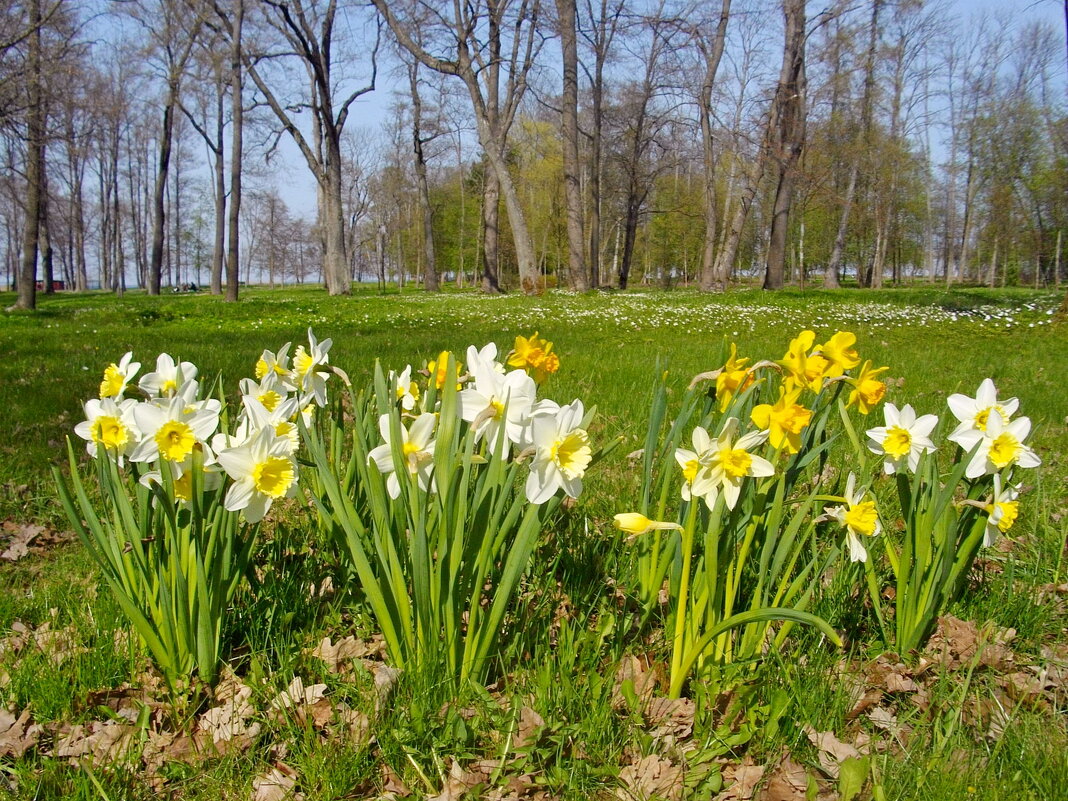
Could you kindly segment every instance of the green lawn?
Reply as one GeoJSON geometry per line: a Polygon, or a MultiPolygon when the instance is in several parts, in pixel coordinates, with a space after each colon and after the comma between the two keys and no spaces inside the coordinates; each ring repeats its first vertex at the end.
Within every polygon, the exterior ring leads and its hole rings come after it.
{"type": "Polygon", "coordinates": [[[263,349],[304,340],[307,327],[334,341],[329,360],[363,386],[378,358],[386,369],[421,365],[441,352],[495,341],[502,353],[534,329],[555,344],[562,366],[543,391],[563,404],[576,396],[599,410],[589,433],[598,444],[620,437],[623,444],[587,476],[585,492],[541,538],[504,640],[503,671],[492,685],[450,693],[432,675],[402,674],[385,696],[375,691],[381,658],[373,652],[330,664],[311,654],[324,637],[371,642],[374,623],[343,586],[338,559],[315,532],[309,511],[294,504],[267,525],[256,556],[258,589],[240,595],[224,627],[235,671],[251,689],[249,731],[199,759],[183,755],[174,735],[192,734],[210,703],[192,692],[192,708],[180,709],[148,686],[145,656],[81,544],[59,542],[0,568],[0,798],[248,798],[280,764],[275,783],[312,799],[410,797],[475,798],[823,798],[856,784],[861,799],[1068,798],[1068,592],[1064,549],[1068,528],[1068,328],[1053,321],[1061,294],[1025,290],[741,291],[713,297],[684,291],[526,297],[360,291],[350,298],[329,298],[317,287],[271,291],[250,288],[236,306],[209,296],[40,295],[37,313],[0,315],[0,549],[26,523],[67,530],[48,466],[65,464],[65,439],[83,418],[82,401],[95,395],[104,366],[131,350],[147,372],[161,350],[197,363],[204,378],[220,375],[232,398],[263,349]],[[980,627],[980,641],[998,640],[999,652],[966,647],[973,630],[942,633],[942,652],[878,659],[885,649],[849,562],[836,562],[821,578],[814,608],[847,636],[843,651],[800,629],[784,650],[745,666],[724,694],[694,682],[686,692],[693,705],[658,705],[668,644],[662,626],[640,621],[633,604],[634,550],[611,525],[612,514],[636,508],[638,477],[628,454],[643,447],[652,379],[666,369],[675,401],[695,374],[722,366],[730,342],[755,359],[780,359],[792,337],[807,327],[822,341],[840,329],[855,332],[861,357],[890,367],[888,400],[946,417],[945,396],[973,392],[986,376],[1035,423],[1031,441],[1044,466],[1028,476],[1012,546],[985,550],[953,615],[980,627]],[[295,677],[324,689],[332,719],[298,705],[272,710],[272,703],[295,677]],[[16,725],[5,732],[4,707],[42,727],[23,755],[13,756],[16,725]],[[135,746],[107,738],[138,716],[135,746]],[[92,732],[95,762],[70,745],[92,732]]]}

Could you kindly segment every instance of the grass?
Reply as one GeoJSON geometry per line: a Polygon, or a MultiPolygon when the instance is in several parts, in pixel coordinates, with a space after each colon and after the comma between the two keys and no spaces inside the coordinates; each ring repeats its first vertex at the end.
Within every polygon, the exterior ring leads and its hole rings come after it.
{"type": "MultiPolygon", "coordinates": [[[[316,288],[249,292],[237,306],[209,296],[69,295],[42,298],[38,313],[0,316],[0,520],[66,528],[47,467],[64,463],[64,438],[82,418],[81,400],[94,395],[103,366],[131,349],[147,371],[160,350],[193,361],[207,378],[219,374],[232,392],[263,349],[303,339],[307,326],[335,341],[330,360],[362,383],[378,358],[389,368],[422,363],[442,350],[495,341],[506,351],[515,335],[537,330],[555,343],[564,365],[547,392],[561,402],[577,396],[598,407],[593,439],[623,438],[624,444],[589,480],[583,496],[544,537],[504,638],[504,669],[497,683],[451,696],[433,674],[401,676],[381,713],[374,714],[373,676],[363,667],[335,675],[307,653],[325,636],[372,636],[367,616],[343,588],[312,598],[307,590],[335,573],[337,561],[318,537],[308,511],[293,505],[263,536],[257,559],[260,587],[239,597],[226,625],[235,668],[254,688],[260,710],[297,675],[371,716],[373,736],[355,743],[298,717],[261,714],[262,732],[246,750],[214,758],[195,768],[172,762],[163,791],[173,798],[248,798],[254,781],[278,761],[291,766],[307,799],[376,797],[396,778],[420,797],[440,794],[453,764],[504,761],[473,795],[487,792],[487,783],[566,800],[615,797],[621,768],[655,752],[692,768],[692,797],[708,797],[745,755],[770,767],[787,750],[828,788],[806,728],[836,732],[842,741],[866,734],[885,746],[871,757],[871,777],[888,799],[1068,799],[1064,687],[1015,705],[999,737],[963,710],[997,701],[998,670],[935,671],[924,705],[908,694],[893,696],[890,707],[910,730],[904,749],[863,715],[849,718],[855,700],[841,674],[842,664],[861,665],[881,651],[872,621],[849,591],[846,570],[826,578],[818,610],[853,636],[845,655],[798,631],[792,650],[749,667],[731,701],[694,686],[693,733],[667,740],[620,691],[615,672],[626,655],[652,665],[666,656],[666,642],[655,626],[638,628],[622,592],[633,569],[630,551],[610,525],[612,514],[631,508],[638,482],[625,454],[642,447],[649,387],[656,370],[668,369],[677,393],[698,373],[721,365],[728,340],[756,358],[778,358],[799,329],[855,331],[862,356],[891,367],[893,402],[941,414],[947,394],[972,391],[986,375],[1036,423],[1032,441],[1045,462],[1025,500],[1015,548],[984,561],[955,615],[1017,630],[1012,646],[1020,664],[1040,664],[1043,648],[1064,647],[1068,612],[1045,588],[1065,581],[1068,526],[1068,396],[1061,387],[1068,372],[1068,331],[1051,323],[1061,295],[1027,290],[741,291],[713,297],[684,292],[535,297],[359,292],[351,298],[329,298],[316,288]]],[[[80,546],[70,543],[0,567],[0,642],[15,622],[65,632],[67,646],[58,659],[42,649],[0,650],[0,697],[49,728],[39,747],[20,759],[0,756],[0,798],[155,798],[133,762],[85,770],[46,753],[64,726],[102,720],[100,693],[139,682],[144,665],[115,604],[80,546]]]]}

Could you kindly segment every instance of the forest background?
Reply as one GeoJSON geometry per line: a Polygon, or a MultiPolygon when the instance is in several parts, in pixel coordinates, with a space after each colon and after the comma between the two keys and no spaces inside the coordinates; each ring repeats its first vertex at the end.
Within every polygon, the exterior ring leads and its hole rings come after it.
{"type": "Polygon", "coordinates": [[[36,291],[144,288],[151,294],[192,284],[236,299],[241,283],[324,283],[331,294],[345,294],[354,282],[480,285],[485,289],[695,284],[708,291],[740,282],[878,286],[918,280],[993,285],[1059,284],[1067,269],[1068,113],[1060,0],[978,5],[921,0],[721,0],[716,3],[621,0],[488,0],[474,3],[205,0],[3,0],[0,32],[0,282],[18,290],[17,306],[34,307],[36,291]]]}

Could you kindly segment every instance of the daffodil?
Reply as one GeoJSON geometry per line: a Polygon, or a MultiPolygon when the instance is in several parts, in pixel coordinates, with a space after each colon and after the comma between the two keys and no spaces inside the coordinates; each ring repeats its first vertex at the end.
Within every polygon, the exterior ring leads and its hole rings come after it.
{"type": "Polygon", "coordinates": [[[827,357],[820,353],[810,353],[816,336],[812,330],[805,330],[792,340],[784,357],[778,362],[787,372],[783,382],[787,391],[805,387],[816,393],[822,389],[824,378],[828,371],[833,365],[827,357]]]}
{"type": "Polygon", "coordinates": [[[134,410],[134,416],[143,437],[129,458],[135,462],[148,462],[160,458],[173,462],[182,462],[190,456],[196,443],[205,443],[212,435],[218,426],[220,406],[217,400],[191,405],[185,397],[178,395],[173,398],[139,404],[134,410]]]}
{"type": "Polygon", "coordinates": [[[682,526],[676,523],[655,521],[639,513],[619,513],[614,516],[613,524],[616,528],[633,536],[639,536],[653,530],[682,530],[682,526]]]}
{"type": "Polygon", "coordinates": [[[318,406],[326,406],[326,381],[329,375],[325,368],[329,362],[329,351],[333,341],[328,338],[319,343],[309,327],[308,332],[309,345],[306,349],[304,345],[298,345],[293,355],[291,376],[298,392],[313,396],[318,406]]]}
{"type": "Polygon", "coordinates": [[[289,379],[290,371],[288,351],[292,344],[287,342],[275,353],[268,350],[263,351],[255,366],[255,378],[261,381],[271,374],[278,379],[289,379]]]}
{"type": "Polygon", "coordinates": [[[702,495],[710,509],[714,506],[717,495],[722,492],[727,508],[733,510],[738,500],[743,479],[750,477],[762,477],[774,475],[774,465],[749,450],[761,444],[768,438],[768,432],[763,430],[752,431],[736,439],[739,421],[733,417],[727,419],[719,436],[709,444],[709,458],[702,474],[694,484],[693,493],[702,495]]]}
{"type": "Polygon", "coordinates": [[[251,396],[245,396],[242,400],[242,413],[235,438],[239,441],[251,439],[263,428],[268,428],[280,439],[287,443],[287,454],[295,454],[299,447],[299,429],[295,419],[299,411],[299,398],[290,397],[268,408],[262,401],[251,396]]]}
{"type": "MultiPolygon", "coordinates": [[[[175,501],[188,502],[192,500],[194,459],[192,454],[182,462],[168,462],[175,501]]],[[[223,472],[210,448],[198,442],[194,449],[200,448],[204,456],[200,466],[203,490],[213,491],[221,485],[223,478],[223,472]]],[[[142,475],[139,482],[148,488],[153,484],[163,486],[162,465],[159,469],[151,470],[142,475]]]]}
{"type": "Polygon", "coordinates": [[[244,399],[249,398],[254,399],[263,405],[268,411],[272,411],[289,397],[289,388],[273,373],[267,373],[258,381],[247,378],[241,380],[238,384],[244,399]]]}
{"type": "Polygon", "coordinates": [[[797,403],[802,388],[798,387],[789,392],[784,388],[780,389],[780,398],[774,405],[762,404],[755,407],[751,413],[751,420],[759,428],[768,432],[769,443],[777,450],[783,450],[787,453],[797,453],[801,443],[801,433],[811,420],[812,411],[797,403]]]}
{"type": "Polygon", "coordinates": [[[98,390],[100,399],[109,398],[118,399],[122,397],[130,381],[140,368],[140,363],[132,361],[132,352],[126,352],[118,363],[111,363],[106,368],[98,390]]]}
{"type": "Polygon", "coordinates": [[[900,411],[893,403],[887,403],[884,408],[885,426],[877,427],[867,431],[869,450],[884,457],[884,472],[889,475],[900,471],[906,464],[910,471],[915,472],[922,454],[926,452],[933,452],[936,448],[929,436],[938,422],[937,415],[929,414],[917,418],[914,409],[907,403],[900,411]]]}
{"type": "Polygon", "coordinates": [[[832,378],[843,375],[846,371],[852,369],[860,364],[860,359],[854,347],[856,340],[855,334],[848,332],[837,332],[826,342],[815,347],[814,352],[826,359],[829,363],[824,369],[823,375],[832,378]]]}
{"type": "Polygon", "coordinates": [[[974,432],[985,433],[991,416],[997,416],[1002,424],[1007,424],[1018,408],[1019,402],[1017,397],[998,402],[996,386],[990,378],[986,378],[981,383],[974,398],[959,393],[948,396],[947,403],[950,409],[959,422],[959,426],[946,438],[967,450],[978,440],[974,432]]]}
{"type": "Polygon", "coordinates": [[[870,500],[865,500],[866,488],[855,490],[855,476],[851,471],[848,476],[843,500],[846,504],[825,508],[825,513],[831,518],[837,521],[845,528],[850,554],[850,560],[854,562],[867,560],[867,552],[860,537],[875,537],[881,533],[882,528],[875,502],[870,500]]]}
{"type": "Polygon", "coordinates": [[[888,366],[873,369],[871,360],[866,360],[862,366],[859,375],[846,379],[853,388],[849,395],[847,406],[856,405],[859,412],[866,415],[884,398],[886,391],[886,385],[883,381],[878,380],[878,376],[890,369],[888,366]]]}
{"type": "MultiPolygon", "coordinates": [[[[441,351],[436,359],[428,362],[427,369],[431,381],[439,392],[444,388],[448,378],[447,371],[448,360],[451,355],[449,351],[441,351]]],[[[458,392],[462,387],[460,381],[462,366],[460,360],[454,360],[454,369],[456,382],[455,387],[458,392]]]]}
{"type": "Polygon", "coordinates": [[[581,493],[583,476],[592,458],[592,453],[587,432],[580,427],[584,416],[584,409],[581,400],[575,400],[569,404],[559,408],[555,414],[543,414],[533,417],[530,430],[530,437],[535,450],[525,488],[526,497],[531,503],[542,504],[562,488],[569,497],[575,498],[581,493]]]}
{"type": "Polygon", "coordinates": [[[432,488],[433,459],[436,442],[433,438],[437,417],[434,413],[425,413],[418,416],[409,428],[399,424],[401,439],[400,447],[402,462],[399,466],[395,463],[392,442],[391,419],[389,414],[382,415],[379,420],[379,430],[385,442],[370,451],[368,455],[368,463],[374,462],[380,473],[387,476],[386,482],[387,492],[392,499],[400,495],[398,472],[402,470],[415,479],[421,489],[429,492],[432,488]]]}
{"type": "Polygon", "coordinates": [[[498,352],[497,345],[491,342],[479,349],[474,346],[469,346],[466,353],[469,371],[473,372],[477,369],[475,365],[480,365],[495,372],[504,374],[506,371],[506,366],[497,360],[498,352]]]}
{"type": "Polygon", "coordinates": [[[536,386],[534,380],[523,371],[515,370],[505,374],[498,373],[493,367],[493,363],[479,359],[469,363],[473,379],[458,395],[461,418],[476,427],[476,438],[486,438],[491,449],[496,451],[502,434],[511,443],[520,444],[524,437],[524,431],[531,419],[530,413],[536,397],[536,386]]]}
{"type": "Polygon", "coordinates": [[[691,441],[694,449],[676,448],[675,458],[682,471],[683,481],[681,488],[681,495],[684,501],[689,501],[695,495],[701,497],[705,488],[704,484],[699,483],[705,478],[704,474],[712,456],[712,440],[707,430],[703,427],[697,425],[691,435],[691,441]]]}
{"type": "Polygon", "coordinates": [[[513,350],[509,356],[507,364],[512,367],[526,370],[531,373],[537,385],[543,383],[549,375],[558,371],[560,362],[558,356],[552,352],[553,343],[539,337],[536,330],[530,338],[517,335],[513,350]]]}
{"type": "Polygon", "coordinates": [[[133,411],[138,402],[133,399],[127,399],[116,402],[113,398],[89,399],[83,406],[87,419],[75,426],[75,434],[87,441],[86,449],[91,456],[96,457],[101,446],[122,466],[127,452],[140,440],[140,431],[135,420],[133,411]]]}
{"type": "Polygon", "coordinates": [[[734,396],[752,384],[754,380],[751,370],[746,368],[749,358],[737,358],[737,348],[735,343],[731,343],[729,358],[716,377],[716,395],[720,412],[726,410],[734,396]]]}
{"type": "Polygon", "coordinates": [[[415,408],[420,396],[419,386],[411,377],[412,368],[410,364],[399,374],[390,371],[389,380],[393,388],[396,401],[404,411],[411,411],[415,408]]]}
{"type": "Polygon", "coordinates": [[[1001,413],[991,413],[985,423],[985,430],[969,429],[958,434],[956,441],[967,453],[978,446],[966,469],[965,475],[971,479],[996,473],[1011,465],[1027,468],[1038,467],[1042,460],[1024,442],[1030,433],[1031,421],[1026,417],[1020,417],[1005,424],[1001,413]]]}
{"type": "Polygon", "coordinates": [[[184,361],[176,363],[174,359],[169,354],[161,353],[157,358],[155,371],[146,374],[139,380],[138,387],[150,397],[170,397],[178,394],[179,389],[185,382],[197,378],[198,368],[190,362],[184,361]]]}
{"type": "Polygon", "coordinates": [[[983,507],[988,515],[983,545],[987,547],[993,545],[999,535],[1006,534],[1014,524],[1018,516],[1018,498],[1020,486],[1003,486],[1000,474],[995,473],[993,477],[993,495],[990,503],[983,507]]]}
{"type": "Polygon", "coordinates": [[[222,450],[216,459],[233,481],[224,499],[224,507],[229,511],[241,511],[248,523],[258,523],[265,515],[274,501],[284,497],[293,497],[297,490],[298,467],[296,461],[288,452],[288,443],[282,438],[277,437],[270,428],[263,428],[251,439],[243,445],[222,450]]]}

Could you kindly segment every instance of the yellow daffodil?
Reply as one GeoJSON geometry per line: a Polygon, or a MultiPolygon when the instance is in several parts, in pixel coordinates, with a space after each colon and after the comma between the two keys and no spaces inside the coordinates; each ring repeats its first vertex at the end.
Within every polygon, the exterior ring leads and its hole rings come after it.
{"type": "Polygon", "coordinates": [[[852,369],[860,364],[860,359],[854,347],[857,338],[852,332],[837,332],[826,342],[816,347],[814,351],[830,362],[823,374],[827,377],[837,377],[843,375],[846,370],[852,369]]]}
{"type": "Polygon", "coordinates": [[[738,358],[736,344],[731,342],[730,349],[730,356],[716,378],[716,394],[720,412],[725,411],[734,396],[745,389],[753,383],[754,378],[750,370],[746,368],[749,358],[738,358]]]}
{"type": "Polygon", "coordinates": [[[876,377],[889,370],[888,366],[872,369],[870,360],[866,360],[857,376],[846,380],[853,388],[849,395],[847,406],[856,405],[859,412],[866,415],[884,398],[886,391],[886,384],[876,377]]]}
{"type": "Polygon", "coordinates": [[[682,526],[676,523],[654,521],[639,513],[619,513],[614,516],[613,524],[616,528],[633,536],[639,536],[653,530],[682,530],[682,526]]]}
{"type": "Polygon", "coordinates": [[[508,366],[526,370],[532,375],[536,383],[541,384],[547,379],[549,375],[558,371],[560,362],[558,356],[552,352],[553,343],[539,337],[536,330],[530,338],[517,335],[514,347],[507,361],[508,366]]]}
{"type": "MultiPolygon", "coordinates": [[[[436,388],[440,391],[444,388],[447,377],[447,366],[450,354],[450,351],[441,351],[436,359],[428,362],[427,369],[431,380],[436,388]]],[[[461,390],[461,385],[458,380],[461,374],[462,365],[459,360],[454,360],[456,381],[455,388],[461,390]]]]}
{"type": "Polygon", "coordinates": [[[816,393],[821,390],[825,376],[833,366],[832,362],[823,354],[815,352],[810,353],[816,336],[813,331],[805,330],[792,340],[786,354],[777,363],[787,370],[783,384],[788,391],[798,388],[805,387],[816,393]]]}
{"type": "Polygon", "coordinates": [[[760,404],[751,411],[751,419],[754,424],[768,433],[768,437],[772,447],[792,454],[798,452],[801,442],[800,433],[811,422],[812,411],[796,403],[802,389],[797,388],[790,391],[780,390],[780,398],[774,405],[760,404]]]}

